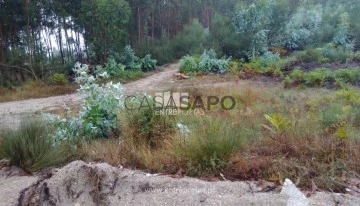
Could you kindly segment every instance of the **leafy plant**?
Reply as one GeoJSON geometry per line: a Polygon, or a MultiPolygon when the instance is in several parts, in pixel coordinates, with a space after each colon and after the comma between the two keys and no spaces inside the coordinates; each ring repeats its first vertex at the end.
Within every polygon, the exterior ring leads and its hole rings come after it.
{"type": "Polygon", "coordinates": [[[316,69],[312,71],[304,74],[304,77],[305,85],[310,86],[320,86],[324,85],[325,81],[328,79],[333,78],[333,74],[330,70],[326,69],[316,69]]]}
{"type": "Polygon", "coordinates": [[[360,71],[357,70],[359,69],[340,69],[335,72],[335,78],[339,81],[346,83],[355,85],[355,84],[359,83],[360,79],[360,71]]]}
{"type": "Polygon", "coordinates": [[[141,69],[141,65],[138,58],[133,50],[130,45],[129,45],[124,48],[124,51],[121,57],[120,58],[120,62],[124,65],[127,70],[139,70],[141,69]]]}
{"type": "Polygon", "coordinates": [[[54,166],[64,163],[69,159],[71,154],[65,145],[58,145],[54,146],[50,135],[52,132],[52,127],[48,125],[48,123],[35,119],[24,119],[20,124],[18,129],[6,132],[4,136],[5,138],[0,145],[0,158],[6,158],[13,164],[28,172],[33,172],[41,170],[47,167],[54,166]]]}
{"type": "Polygon", "coordinates": [[[142,98],[139,97],[129,103],[128,106],[135,109],[131,109],[124,112],[124,126],[128,132],[127,136],[137,145],[145,144],[153,148],[158,147],[163,143],[164,143],[165,139],[175,132],[175,123],[173,117],[166,115],[160,115],[156,113],[157,109],[155,103],[150,96],[146,96],[142,98]],[[148,102],[146,103],[142,102],[138,99],[148,102]],[[146,100],[142,99],[146,97],[146,100]]]}
{"type": "Polygon", "coordinates": [[[115,62],[117,61],[113,58],[109,58],[107,63],[105,67],[106,68],[98,68],[97,71],[100,72],[108,72],[106,73],[112,77],[119,75],[117,74],[125,70],[125,65],[115,62]]]}
{"type": "Polygon", "coordinates": [[[64,85],[68,82],[67,81],[65,74],[62,74],[56,73],[52,75],[49,80],[50,84],[59,85],[64,85]]]}
{"type": "Polygon", "coordinates": [[[217,58],[216,52],[212,49],[208,51],[206,49],[203,54],[202,54],[200,58],[199,67],[198,67],[200,72],[207,73],[213,72],[214,73],[225,73],[228,65],[230,62],[231,58],[225,59],[226,58],[218,59],[217,58]]]}
{"type": "Polygon", "coordinates": [[[153,70],[157,69],[156,68],[157,61],[153,59],[152,59],[150,54],[149,54],[144,57],[144,58],[140,60],[141,66],[141,70],[145,72],[153,70]]]}
{"type": "Polygon", "coordinates": [[[187,56],[182,57],[180,61],[180,65],[179,72],[182,73],[189,75],[193,75],[197,73],[198,71],[198,65],[195,60],[195,58],[189,55],[185,55],[187,56]]]}
{"type": "MultiPolygon", "coordinates": [[[[291,124],[291,122],[285,118],[280,115],[276,114],[268,115],[266,114],[264,115],[266,119],[271,125],[273,127],[276,129],[275,133],[280,134],[281,134],[290,128],[291,124]]],[[[265,126],[265,128],[269,128],[267,127],[265,126]]]]}
{"type": "Polygon", "coordinates": [[[341,22],[339,26],[339,30],[335,35],[332,42],[333,42],[334,45],[339,46],[343,48],[343,51],[354,51],[355,41],[351,39],[349,29],[350,31],[350,25],[349,14],[347,13],[345,13],[341,15],[340,23],[341,22]]]}
{"type": "Polygon", "coordinates": [[[98,77],[107,77],[107,73],[102,73],[95,77],[89,74],[89,66],[78,63],[75,66],[74,71],[76,75],[76,82],[81,84],[80,89],[77,91],[84,96],[84,100],[81,105],[78,117],[74,117],[70,110],[66,107],[66,115],[65,119],[61,119],[59,116],[47,114],[44,118],[58,126],[54,136],[54,142],[71,141],[75,141],[82,138],[84,139],[100,137],[105,138],[112,132],[118,130],[118,120],[116,115],[123,106],[122,93],[122,87],[121,83],[115,84],[111,82],[101,86],[95,82],[98,77]]]}
{"type": "Polygon", "coordinates": [[[308,10],[302,7],[293,16],[287,24],[285,32],[286,32],[286,41],[285,46],[290,49],[294,50],[298,50],[303,48],[310,42],[314,35],[320,28],[322,21],[322,8],[320,4],[311,9],[308,10]]]}
{"type": "Polygon", "coordinates": [[[240,67],[240,63],[236,61],[232,61],[228,64],[227,71],[227,72],[233,75],[237,75],[239,71],[240,67]]]}

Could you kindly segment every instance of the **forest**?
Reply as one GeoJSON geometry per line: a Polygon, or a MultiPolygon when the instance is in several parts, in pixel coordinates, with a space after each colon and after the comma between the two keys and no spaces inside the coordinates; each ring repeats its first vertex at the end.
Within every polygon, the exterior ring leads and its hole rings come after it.
{"type": "Polygon", "coordinates": [[[72,67],[76,61],[93,65],[105,64],[111,56],[119,62],[125,46],[129,45],[135,50],[137,55],[142,57],[149,53],[161,65],[174,61],[188,54],[200,54],[206,49],[214,49],[218,54],[230,56],[235,60],[247,62],[256,57],[271,58],[270,52],[282,55],[311,48],[323,48],[330,55],[344,56],[358,49],[360,44],[359,2],[354,0],[337,1],[333,0],[267,0],[225,0],[221,1],[207,0],[163,0],[138,0],[134,1],[118,0],[99,0],[95,1],[79,0],[68,1],[16,0],[2,0],[0,4],[0,59],[1,85],[5,86],[23,82],[27,79],[44,79],[55,73],[62,73],[69,75],[72,67]]]}
{"type": "Polygon", "coordinates": [[[0,126],[7,124],[14,128],[0,128],[0,159],[5,158],[12,164],[31,174],[52,166],[61,166],[74,160],[93,162],[105,162],[113,166],[177,176],[190,176],[210,180],[268,181],[283,186],[285,177],[297,182],[296,186],[313,194],[318,190],[360,195],[360,91],[360,0],[102,0],[0,0],[0,126]],[[158,115],[155,98],[158,92],[166,94],[170,92],[188,94],[190,106],[187,115],[158,115]],[[25,105],[31,118],[15,122],[25,105]],[[201,101],[207,98],[209,105],[204,106],[201,101]],[[149,107],[142,108],[145,100],[149,107]],[[59,103],[67,104],[59,109],[59,103]]]}

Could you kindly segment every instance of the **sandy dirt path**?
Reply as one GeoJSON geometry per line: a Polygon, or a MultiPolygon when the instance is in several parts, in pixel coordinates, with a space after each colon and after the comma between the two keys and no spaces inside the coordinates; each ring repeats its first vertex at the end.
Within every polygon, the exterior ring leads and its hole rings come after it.
{"type": "MultiPolygon", "coordinates": [[[[16,127],[25,116],[37,115],[43,112],[50,112],[58,110],[62,108],[64,104],[71,106],[76,106],[81,102],[82,98],[79,94],[68,94],[70,95],[57,96],[45,98],[25,100],[13,102],[0,103],[0,128],[8,127],[12,128],[16,127]]],[[[173,74],[177,71],[179,65],[176,62],[175,64],[171,64],[161,69],[161,71],[150,76],[130,83],[124,85],[124,92],[126,95],[144,92],[148,92],[165,89],[171,86],[174,82],[173,78],[173,74]]]]}

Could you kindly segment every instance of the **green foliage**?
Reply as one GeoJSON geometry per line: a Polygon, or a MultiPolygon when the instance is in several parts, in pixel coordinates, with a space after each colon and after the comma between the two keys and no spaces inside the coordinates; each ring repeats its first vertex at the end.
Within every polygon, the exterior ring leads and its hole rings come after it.
{"type": "Polygon", "coordinates": [[[294,69],[290,75],[289,77],[290,77],[293,82],[298,83],[302,83],[304,79],[304,72],[302,70],[298,69],[294,69]]]}
{"type": "Polygon", "coordinates": [[[155,70],[157,66],[156,67],[157,61],[157,60],[152,59],[150,54],[146,54],[144,58],[140,60],[141,66],[141,70],[145,72],[155,70]]]}
{"type": "Polygon", "coordinates": [[[340,48],[340,47],[337,48],[330,44],[331,45],[326,46],[322,49],[323,55],[329,62],[340,62],[345,63],[346,61],[351,59],[351,52],[349,52],[340,48]]]}
{"type": "Polygon", "coordinates": [[[307,86],[315,87],[318,86],[323,86],[326,80],[334,79],[333,78],[333,72],[327,69],[316,69],[312,71],[304,74],[304,84],[307,86]]]}
{"type": "Polygon", "coordinates": [[[135,109],[129,109],[124,112],[124,121],[127,127],[133,142],[140,145],[145,144],[151,147],[159,147],[169,136],[175,132],[175,124],[174,120],[171,116],[165,115],[160,115],[156,113],[157,109],[155,104],[150,96],[145,96],[136,98],[136,100],[131,102],[128,106],[135,109]]]}
{"type": "Polygon", "coordinates": [[[124,65],[125,65],[125,69],[130,70],[139,70],[141,69],[141,65],[138,58],[133,50],[130,45],[129,45],[124,48],[124,51],[121,57],[120,58],[120,63],[124,65]]]}
{"type": "Polygon", "coordinates": [[[218,59],[217,60],[217,55],[215,51],[212,49],[208,51],[206,49],[202,55],[201,54],[198,70],[199,68],[199,72],[208,73],[212,72],[215,73],[225,73],[228,65],[230,62],[231,58],[225,59],[226,58],[218,59]]]}
{"type": "Polygon", "coordinates": [[[339,30],[335,35],[333,39],[333,44],[337,46],[342,47],[343,51],[353,51],[355,44],[354,40],[351,39],[349,29],[350,31],[350,25],[349,14],[345,12],[345,13],[341,15],[339,30]]]}
{"type": "Polygon", "coordinates": [[[65,75],[66,74],[62,74],[56,73],[52,75],[49,79],[50,84],[59,85],[65,85],[67,83],[67,79],[65,75]]]}
{"type": "Polygon", "coordinates": [[[320,28],[322,20],[322,5],[317,5],[311,9],[307,9],[303,7],[299,8],[297,12],[292,17],[287,24],[285,32],[286,34],[286,39],[285,46],[290,49],[295,50],[304,48],[311,41],[315,34],[320,28]]]}
{"type": "Polygon", "coordinates": [[[35,119],[22,121],[18,129],[11,131],[5,132],[5,138],[0,145],[0,158],[6,158],[13,164],[28,172],[35,172],[51,166],[58,166],[69,160],[71,154],[68,149],[68,148],[63,145],[58,145],[54,146],[51,136],[48,135],[52,133],[52,128],[46,123],[35,119]]]}
{"type": "Polygon", "coordinates": [[[197,73],[198,71],[198,64],[195,59],[194,57],[187,55],[183,57],[182,57],[180,61],[180,67],[179,72],[188,75],[193,75],[197,73]]]}
{"type": "Polygon", "coordinates": [[[318,49],[315,49],[309,48],[303,51],[296,52],[294,55],[299,61],[304,62],[318,62],[322,60],[323,56],[322,51],[318,49]]]}
{"type": "Polygon", "coordinates": [[[320,116],[319,120],[321,125],[326,129],[334,128],[335,127],[340,126],[340,124],[344,121],[346,117],[346,113],[344,113],[343,107],[341,104],[335,103],[333,103],[329,105],[326,105],[321,109],[320,116]]]}
{"type": "Polygon", "coordinates": [[[185,25],[183,31],[176,36],[175,37],[172,42],[173,51],[176,58],[178,58],[187,54],[188,54],[192,55],[201,53],[204,49],[210,48],[211,46],[209,39],[210,35],[208,29],[204,28],[204,26],[200,23],[198,19],[194,19],[191,23],[185,25]]]}
{"type": "Polygon", "coordinates": [[[271,116],[266,114],[264,115],[266,119],[271,125],[273,127],[276,129],[276,133],[279,134],[281,134],[289,129],[291,125],[291,122],[285,118],[278,114],[272,114],[271,116]]]}
{"type": "Polygon", "coordinates": [[[278,54],[274,54],[274,53],[268,51],[264,53],[259,59],[260,62],[262,66],[267,67],[276,62],[280,60],[280,58],[278,54]]]}
{"type": "Polygon", "coordinates": [[[360,82],[360,73],[359,69],[340,69],[336,71],[335,74],[336,81],[345,83],[355,85],[360,82]]]}
{"type": "Polygon", "coordinates": [[[118,74],[119,73],[125,70],[125,65],[117,63],[115,59],[113,58],[109,58],[107,63],[104,69],[98,69],[98,71],[104,70],[111,77],[117,76],[118,74]]]}
{"type": "Polygon", "coordinates": [[[240,63],[236,61],[232,61],[228,64],[227,71],[227,72],[233,75],[237,75],[239,71],[240,67],[240,63]]]}
{"type": "Polygon", "coordinates": [[[98,138],[107,138],[112,132],[116,132],[118,129],[118,121],[117,114],[123,106],[122,93],[122,87],[121,83],[115,84],[111,82],[104,85],[100,85],[96,83],[96,80],[101,77],[107,77],[107,73],[101,73],[96,77],[89,74],[89,69],[88,65],[82,65],[78,62],[73,69],[76,75],[76,82],[80,84],[80,88],[78,91],[84,98],[79,111],[78,117],[75,117],[68,108],[65,108],[66,112],[66,116],[64,120],[58,116],[47,114],[44,117],[46,120],[54,124],[57,128],[53,138],[55,143],[66,141],[76,141],[81,139],[98,138]]]}
{"type": "Polygon", "coordinates": [[[268,43],[268,36],[269,28],[268,28],[271,24],[272,16],[274,11],[273,10],[275,5],[274,1],[257,0],[252,4],[246,8],[243,8],[236,12],[233,19],[233,24],[237,32],[245,35],[249,35],[251,40],[251,46],[248,57],[255,58],[257,55],[267,51],[268,43]]]}
{"type": "Polygon", "coordinates": [[[195,121],[191,124],[189,136],[185,139],[185,143],[181,142],[177,150],[178,155],[185,161],[187,162],[187,174],[193,176],[200,176],[209,173],[215,173],[221,171],[227,167],[231,156],[240,146],[248,136],[245,129],[242,128],[229,123],[223,120],[206,118],[208,119],[204,119],[195,121]]]}

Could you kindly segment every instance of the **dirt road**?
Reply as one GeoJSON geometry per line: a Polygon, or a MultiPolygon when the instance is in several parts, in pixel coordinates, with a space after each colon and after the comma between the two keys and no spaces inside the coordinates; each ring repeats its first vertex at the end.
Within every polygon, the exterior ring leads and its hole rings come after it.
{"type": "MultiPolygon", "coordinates": [[[[52,97],[19,101],[14,102],[0,103],[0,128],[8,127],[13,128],[17,126],[23,117],[24,118],[26,116],[37,115],[43,112],[50,112],[55,111],[62,108],[64,104],[69,106],[73,106],[78,105],[81,101],[82,97],[78,94],[68,94],[70,95],[56,96],[52,97]]],[[[178,64],[171,64],[165,67],[161,71],[143,79],[138,80],[124,85],[124,94],[132,94],[144,92],[149,92],[157,90],[165,89],[171,86],[174,81],[172,79],[174,74],[178,68],[178,64]]]]}

